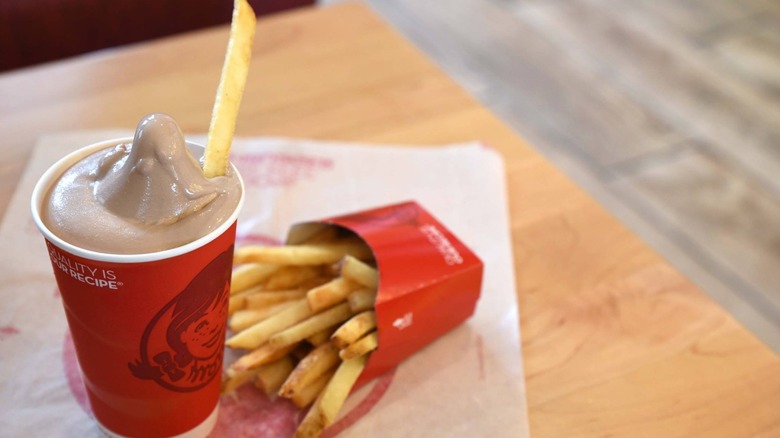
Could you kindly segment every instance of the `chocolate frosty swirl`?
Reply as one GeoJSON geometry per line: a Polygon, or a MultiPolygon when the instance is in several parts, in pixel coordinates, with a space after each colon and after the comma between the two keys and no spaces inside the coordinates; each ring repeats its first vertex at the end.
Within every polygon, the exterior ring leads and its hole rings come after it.
{"type": "Polygon", "coordinates": [[[164,114],[152,114],[143,118],[138,126],[132,144],[119,144],[89,155],[64,172],[47,193],[42,210],[42,220],[55,235],[72,244],[87,249],[106,253],[131,254],[155,252],[187,244],[207,234],[224,222],[236,208],[242,193],[238,177],[230,170],[226,176],[208,179],[204,177],[199,163],[187,148],[182,132],[172,118],[164,114]]]}

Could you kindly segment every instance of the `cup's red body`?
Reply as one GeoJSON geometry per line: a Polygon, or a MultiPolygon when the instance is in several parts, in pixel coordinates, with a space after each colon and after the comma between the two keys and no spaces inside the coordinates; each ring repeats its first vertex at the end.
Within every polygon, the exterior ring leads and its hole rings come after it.
{"type": "Polygon", "coordinates": [[[108,435],[122,437],[206,437],[216,421],[221,379],[227,311],[237,215],[243,203],[243,195],[229,219],[203,237],[177,248],[146,254],[113,254],[96,252],[75,246],[57,237],[41,220],[40,211],[46,191],[62,172],[84,156],[127,139],[118,139],[91,145],[63,158],[44,174],[34,189],[31,206],[34,220],[44,236],[93,415],[98,424],[108,435]]]}
{"type": "Polygon", "coordinates": [[[235,224],[212,242],[194,251],[164,260],[138,263],[115,263],[89,260],[69,253],[46,241],[93,414],[102,427],[118,435],[132,437],[167,437],[179,435],[200,425],[215,410],[219,395],[235,228],[235,224]]]}

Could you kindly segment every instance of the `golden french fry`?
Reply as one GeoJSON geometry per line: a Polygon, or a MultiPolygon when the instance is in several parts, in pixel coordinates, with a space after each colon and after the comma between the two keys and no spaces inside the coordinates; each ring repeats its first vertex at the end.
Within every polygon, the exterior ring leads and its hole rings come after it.
{"type": "Polygon", "coordinates": [[[375,311],[365,311],[352,317],[345,323],[340,326],[334,333],[331,338],[331,342],[339,348],[343,349],[355,342],[369,332],[375,329],[377,324],[375,311]]]}
{"type": "Polygon", "coordinates": [[[340,364],[333,377],[323,391],[321,403],[321,411],[325,424],[328,425],[334,421],[343,404],[355,383],[365,367],[367,360],[367,356],[360,356],[347,360],[340,364]]]}
{"type": "Polygon", "coordinates": [[[246,309],[246,297],[250,292],[251,288],[234,294],[229,297],[228,315],[231,316],[237,312],[246,309]]]}
{"type": "Polygon", "coordinates": [[[254,377],[254,385],[268,396],[276,393],[282,385],[294,368],[293,360],[288,355],[281,359],[271,363],[258,367],[254,377]]]}
{"type": "Polygon", "coordinates": [[[243,370],[239,371],[234,369],[229,369],[225,372],[226,376],[222,383],[221,393],[226,394],[230,393],[245,383],[250,381],[256,375],[256,370],[251,369],[249,370],[243,370]]]}
{"type": "Polygon", "coordinates": [[[370,249],[360,240],[356,238],[343,239],[333,243],[313,244],[285,246],[248,246],[236,249],[234,257],[234,263],[248,263],[252,262],[288,265],[319,265],[335,263],[348,254],[360,259],[370,259],[372,255],[370,249]]]}
{"type": "Polygon", "coordinates": [[[280,290],[296,288],[308,281],[317,278],[321,276],[323,270],[321,266],[286,266],[273,274],[267,279],[264,285],[266,290],[280,290]]]}
{"type": "Polygon", "coordinates": [[[315,312],[332,306],[338,303],[346,300],[350,293],[358,289],[360,285],[348,279],[342,277],[338,277],[323,285],[309,290],[306,295],[309,305],[315,312]]]}
{"type": "Polygon", "coordinates": [[[310,308],[306,299],[303,299],[298,301],[276,314],[265,319],[233,336],[226,341],[226,345],[231,348],[256,349],[265,343],[271,336],[280,331],[292,326],[301,321],[313,315],[313,311],[310,308]]]}
{"type": "Polygon", "coordinates": [[[288,301],[258,309],[245,309],[239,310],[232,314],[228,325],[231,331],[237,333],[277,313],[293,304],[293,302],[288,301]]]}
{"type": "Polygon", "coordinates": [[[229,40],[220,81],[217,91],[203,159],[204,177],[211,178],[225,175],[227,170],[230,148],[235,128],[238,111],[248,75],[249,65],[256,26],[256,18],[253,10],[246,0],[235,0],[229,40]]]}
{"type": "Polygon", "coordinates": [[[270,337],[268,341],[271,345],[281,346],[290,345],[304,340],[308,337],[328,328],[335,326],[349,319],[353,314],[350,309],[348,303],[343,303],[323,311],[295,325],[277,333],[270,337]]]}
{"type": "Polygon", "coordinates": [[[307,342],[316,347],[321,345],[325,343],[329,343],[331,336],[333,332],[333,326],[312,335],[306,338],[307,342]]]}
{"type": "Polygon", "coordinates": [[[341,267],[341,275],[354,281],[370,289],[377,289],[379,278],[377,270],[357,259],[347,254],[343,259],[341,267]]]}
{"type": "Polygon", "coordinates": [[[310,405],[321,392],[335,373],[336,368],[333,367],[297,392],[293,393],[290,399],[300,410],[310,405]]]}
{"type": "MultiPolygon", "coordinates": [[[[326,426],[323,421],[321,405],[324,389],[320,393],[302,421],[298,426],[294,434],[293,438],[318,438],[326,426]]],[[[327,389],[327,382],[325,387],[327,389]]]]}
{"type": "Polygon", "coordinates": [[[339,355],[343,361],[349,360],[361,356],[363,356],[374,350],[378,347],[378,335],[376,331],[374,331],[351,344],[347,348],[340,350],[339,355]]]}
{"type": "Polygon", "coordinates": [[[295,434],[295,438],[309,438],[318,436],[324,428],[333,423],[338,413],[341,409],[355,382],[365,367],[367,356],[360,356],[343,362],[338,368],[313,405],[309,412],[299,426],[295,434]]]}
{"type": "Polygon", "coordinates": [[[257,263],[252,263],[236,267],[232,272],[230,294],[234,295],[259,284],[264,281],[281,268],[280,266],[276,265],[257,263]]]}
{"type": "Polygon", "coordinates": [[[249,370],[267,364],[277,361],[288,355],[296,346],[295,345],[291,345],[279,348],[266,343],[247,354],[241,357],[228,368],[237,372],[249,370]]]}
{"type": "Polygon", "coordinates": [[[273,305],[300,299],[306,297],[307,291],[302,289],[300,290],[276,291],[266,291],[260,290],[256,292],[250,293],[244,296],[244,309],[261,309],[273,305]]]}
{"type": "Polygon", "coordinates": [[[313,350],[297,364],[295,368],[290,374],[279,391],[279,395],[283,397],[290,398],[296,393],[300,391],[315,380],[320,376],[340,362],[338,348],[329,343],[321,345],[313,350]]]}
{"type": "Polygon", "coordinates": [[[301,283],[298,288],[308,290],[318,287],[330,281],[334,278],[334,275],[323,275],[308,280],[301,283]]]}
{"type": "Polygon", "coordinates": [[[244,294],[240,293],[229,297],[228,315],[232,315],[237,312],[243,309],[246,303],[243,295],[244,294]]]}
{"type": "Polygon", "coordinates": [[[363,311],[369,310],[374,308],[377,294],[377,290],[361,289],[350,293],[347,299],[351,309],[355,313],[359,313],[363,311]]]}

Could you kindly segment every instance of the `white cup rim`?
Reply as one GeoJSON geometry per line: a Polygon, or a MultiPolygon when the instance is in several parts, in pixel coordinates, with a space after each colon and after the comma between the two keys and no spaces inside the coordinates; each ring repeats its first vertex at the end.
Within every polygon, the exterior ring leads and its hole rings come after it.
{"type": "MultiPolygon", "coordinates": [[[[91,144],[70,153],[57,161],[46,170],[36,183],[31,198],[31,210],[34,223],[48,241],[59,248],[76,256],[95,261],[118,263],[140,263],[167,259],[191,252],[196,249],[205,245],[220,236],[235,223],[242,208],[245,198],[245,187],[240,174],[231,162],[233,170],[238,178],[241,189],[241,193],[238,204],[232,214],[216,228],[207,234],[189,243],[173,248],[155,252],[132,254],[119,254],[102,252],[86,249],[70,243],[55,235],[42,221],[40,211],[44,197],[52,183],[74,164],[81,159],[93,153],[111,146],[123,143],[129,143],[133,142],[133,137],[120,137],[91,144]]],[[[204,147],[200,144],[187,141],[188,146],[204,147]]]]}

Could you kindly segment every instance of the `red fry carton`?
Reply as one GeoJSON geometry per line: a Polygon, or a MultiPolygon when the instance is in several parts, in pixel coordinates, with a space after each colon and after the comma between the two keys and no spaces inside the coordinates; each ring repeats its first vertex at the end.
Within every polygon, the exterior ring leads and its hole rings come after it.
{"type": "Polygon", "coordinates": [[[379,288],[375,307],[379,342],[357,384],[361,385],[391,369],[410,356],[463,322],[473,314],[480,294],[484,266],[479,258],[428,212],[414,201],[397,204],[322,220],[295,225],[288,234],[287,244],[299,244],[326,226],[338,226],[355,233],[370,246],[376,261],[379,274],[379,288]]]}

